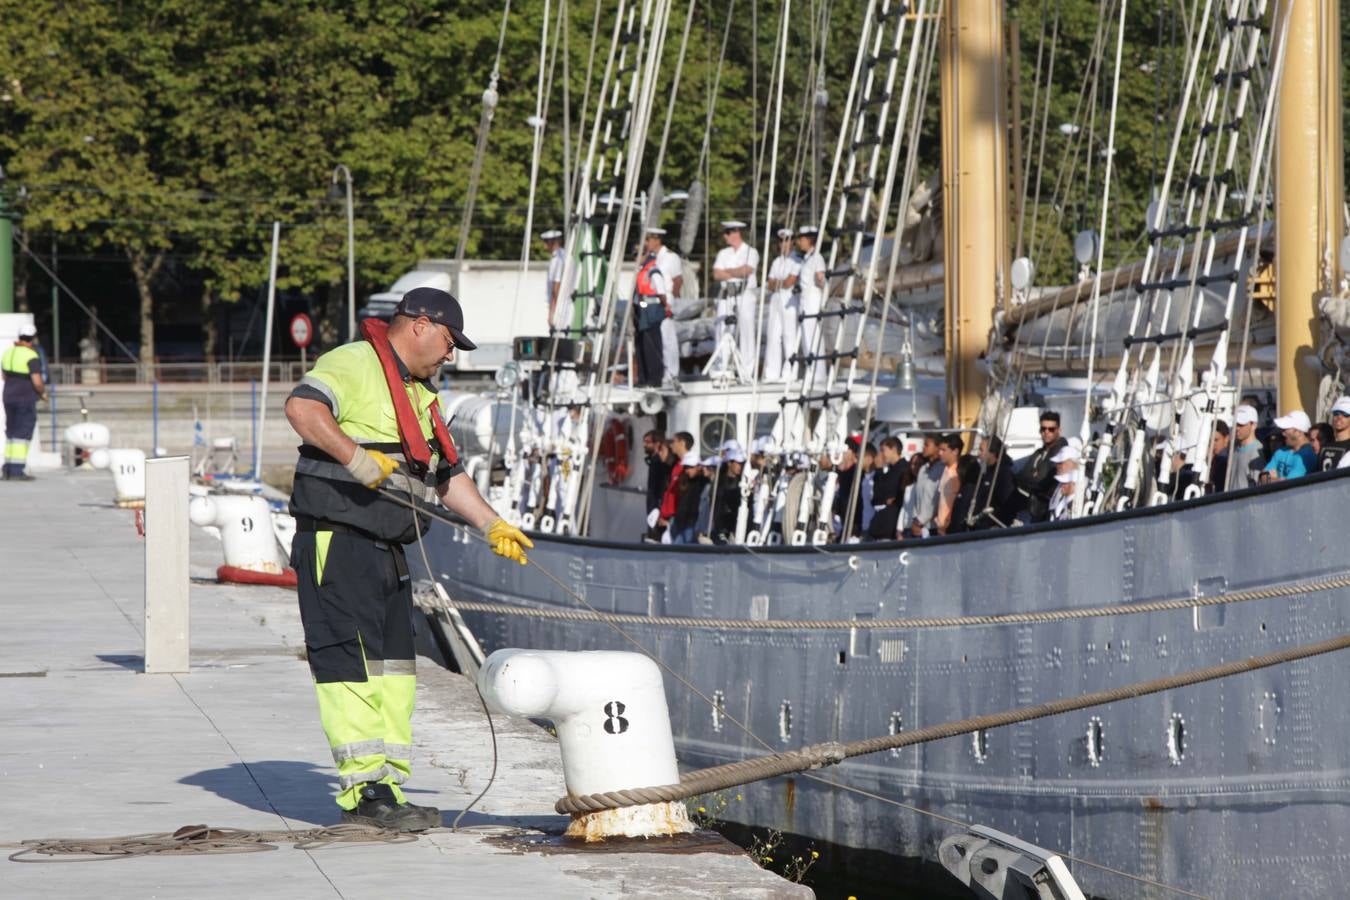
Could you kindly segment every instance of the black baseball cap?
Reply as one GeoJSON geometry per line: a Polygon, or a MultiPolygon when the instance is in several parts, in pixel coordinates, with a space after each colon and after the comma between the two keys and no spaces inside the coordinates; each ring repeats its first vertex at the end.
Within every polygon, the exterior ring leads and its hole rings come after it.
{"type": "Polygon", "coordinates": [[[396,314],[413,318],[426,317],[430,320],[446,326],[450,331],[457,349],[468,351],[476,349],[477,345],[466,337],[463,332],[464,322],[463,310],[458,300],[448,292],[433,287],[419,287],[405,293],[396,310],[396,314]]]}

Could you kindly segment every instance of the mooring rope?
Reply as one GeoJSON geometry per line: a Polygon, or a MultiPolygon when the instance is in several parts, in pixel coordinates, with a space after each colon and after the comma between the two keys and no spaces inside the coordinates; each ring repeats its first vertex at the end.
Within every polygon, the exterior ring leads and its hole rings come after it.
{"type": "Polygon", "coordinates": [[[455,600],[447,604],[432,593],[418,597],[423,608],[520,616],[529,618],[682,628],[730,630],[812,630],[816,631],[941,629],[984,626],[1042,624],[1101,617],[1171,611],[1286,597],[1350,587],[1350,572],[1309,581],[1287,582],[1264,588],[1205,597],[1189,597],[1045,611],[963,616],[900,618],[896,619],[832,619],[810,620],[774,619],[758,620],[646,615],[627,613],[602,613],[589,610],[551,609],[488,601],[455,600]]]}
{"type": "Polygon", "coordinates": [[[1319,642],[1159,678],[991,714],[982,715],[905,732],[844,743],[825,742],[782,753],[735,762],[687,773],[679,783],[561,798],[555,805],[556,812],[576,815],[631,806],[676,801],[778,776],[813,770],[839,763],[849,758],[1010,725],[1238,675],[1350,647],[1350,633],[1319,642]]]}

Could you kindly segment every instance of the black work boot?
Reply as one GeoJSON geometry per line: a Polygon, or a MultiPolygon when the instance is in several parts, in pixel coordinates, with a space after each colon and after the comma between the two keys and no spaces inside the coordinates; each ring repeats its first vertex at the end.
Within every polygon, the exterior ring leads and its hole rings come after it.
{"type": "Polygon", "coordinates": [[[441,811],[437,807],[417,805],[406,801],[401,808],[413,811],[426,823],[425,827],[430,828],[439,827],[443,824],[441,811]]]}
{"type": "Polygon", "coordinates": [[[428,821],[428,817],[404,804],[398,804],[391,786],[381,783],[367,783],[360,788],[360,799],[356,808],[342,813],[342,821],[346,823],[367,825],[399,832],[418,832],[441,824],[438,814],[435,822],[428,821]]]}

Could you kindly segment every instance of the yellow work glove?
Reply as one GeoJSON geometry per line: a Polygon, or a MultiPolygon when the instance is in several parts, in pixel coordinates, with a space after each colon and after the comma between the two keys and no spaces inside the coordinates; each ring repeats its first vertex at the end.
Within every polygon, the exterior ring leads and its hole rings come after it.
{"type": "Polygon", "coordinates": [[[354,455],[344,468],[359,482],[372,489],[376,489],[397,467],[398,463],[380,451],[368,451],[358,446],[354,455]]]}
{"type": "Polygon", "coordinates": [[[482,530],[492,551],[498,555],[519,562],[522,566],[528,562],[524,549],[533,547],[532,541],[518,528],[499,517],[486,524],[482,530]]]}

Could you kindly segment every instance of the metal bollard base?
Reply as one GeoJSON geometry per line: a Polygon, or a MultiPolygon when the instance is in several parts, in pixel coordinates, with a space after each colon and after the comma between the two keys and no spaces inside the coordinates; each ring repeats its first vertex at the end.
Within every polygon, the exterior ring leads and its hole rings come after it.
{"type": "Polygon", "coordinates": [[[609,838],[630,837],[661,837],[695,832],[696,828],[690,818],[683,802],[667,802],[613,810],[605,810],[574,817],[564,837],[598,843],[609,838]]]}

